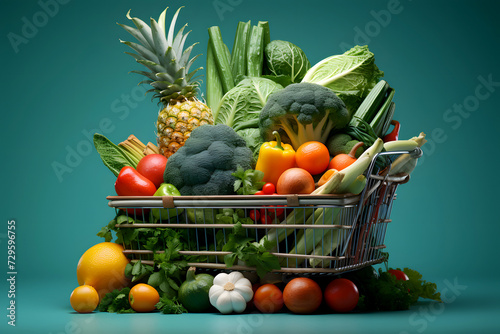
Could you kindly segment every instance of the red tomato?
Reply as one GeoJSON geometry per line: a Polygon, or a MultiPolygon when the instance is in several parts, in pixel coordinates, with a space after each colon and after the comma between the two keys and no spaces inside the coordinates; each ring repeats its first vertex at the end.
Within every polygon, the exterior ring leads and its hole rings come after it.
{"type": "Polygon", "coordinates": [[[328,306],[333,310],[337,312],[349,312],[353,310],[356,306],[358,302],[359,298],[359,292],[357,286],[351,281],[347,279],[343,278],[339,278],[334,280],[329,283],[325,290],[324,294],[325,300],[328,306]]]}
{"type": "Polygon", "coordinates": [[[256,209],[251,209],[249,213],[249,218],[253,220],[254,222],[258,222],[260,219],[260,211],[256,209]]]}
{"type": "Polygon", "coordinates": [[[273,218],[269,215],[263,214],[261,210],[260,218],[261,224],[272,224],[273,222],[273,218]]]}
{"type": "Polygon", "coordinates": [[[274,313],[279,312],[282,308],[284,304],[283,295],[280,289],[276,285],[272,284],[264,284],[257,289],[254,294],[253,298],[255,307],[262,313],[274,313]]]}
{"type": "Polygon", "coordinates": [[[168,158],[160,154],[149,154],[142,158],[137,165],[136,170],[142,175],[151,181],[157,189],[164,181],[163,177],[168,158]]]}
{"type": "Polygon", "coordinates": [[[265,193],[261,190],[260,190],[256,192],[255,191],[254,195],[265,195],[265,193]]]}
{"type": "Polygon", "coordinates": [[[299,277],[291,280],[285,287],[283,293],[283,299],[286,306],[291,312],[299,314],[310,314],[316,311],[322,303],[322,292],[320,286],[312,279],[304,277],[299,277]]]}
{"type": "Polygon", "coordinates": [[[270,183],[265,183],[263,187],[262,186],[262,191],[265,193],[263,194],[272,195],[274,194],[276,189],[274,184],[270,183]]]}
{"type": "Polygon", "coordinates": [[[403,271],[394,269],[391,269],[387,272],[394,276],[397,280],[402,280],[406,281],[410,279],[409,278],[403,271]]]}

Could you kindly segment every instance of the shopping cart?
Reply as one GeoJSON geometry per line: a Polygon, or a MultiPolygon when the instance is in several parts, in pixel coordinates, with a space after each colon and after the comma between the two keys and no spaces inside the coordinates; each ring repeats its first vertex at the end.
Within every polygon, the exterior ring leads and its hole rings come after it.
{"type": "MultiPolygon", "coordinates": [[[[367,171],[367,182],[363,191],[358,195],[347,194],[341,195],[278,195],[190,196],[138,197],[108,196],[109,206],[115,208],[116,212],[131,218],[124,223],[116,225],[116,229],[135,229],[137,233],[168,228],[184,231],[190,246],[178,253],[197,260],[187,265],[205,269],[255,271],[254,267],[238,262],[228,268],[223,257],[231,253],[222,250],[235,224],[219,223],[215,217],[225,210],[232,210],[244,217],[254,217],[257,212],[283,218],[274,220],[272,224],[263,224],[256,222],[241,225],[248,237],[262,243],[264,237],[271,246],[270,252],[279,259],[281,269],[273,270],[278,273],[299,274],[313,274],[317,273],[334,274],[353,270],[383,262],[386,257],[384,240],[396,194],[397,187],[410,179],[408,174],[389,176],[390,165],[381,170],[377,168],[374,159],[367,171]],[[172,216],[154,221],[149,210],[160,209],[176,210],[172,216]]],[[[134,262],[139,260],[145,264],[153,265],[153,251],[146,249],[144,245],[133,243],[123,243],[125,254],[134,262]]],[[[415,151],[380,152],[377,158],[384,156],[391,161],[400,154],[411,154],[417,158],[423,153],[418,147],[415,151]]]]}

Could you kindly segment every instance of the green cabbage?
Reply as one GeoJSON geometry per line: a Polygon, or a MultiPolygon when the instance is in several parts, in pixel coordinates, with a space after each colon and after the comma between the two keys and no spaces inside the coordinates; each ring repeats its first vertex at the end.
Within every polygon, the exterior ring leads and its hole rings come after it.
{"type": "Polygon", "coordinates": [[[269,95],[278,90],[282,89],[282,86],[268,79],[257,77],[249,77],[241,81],[224,95],[218,107],[213,114],[215,124],[224,124],[229,126],[236,130],[240,130],[245,128],[252,127],[258,128],[258,121],[260,112],[267,101],[269,95]]]}
{"type": "Polygon", "coordinates": [[[356,46],[343,54],[331,56],[321,61],[308,70],[301,82],[306,82],[315,83],[329,88],[335,92],[344,102],[347,108],[351,113],[355,112],[363,100],[384,74],[375,64],[375,58],[373,53],[369,51],[368,46],[356,46]]]}
{"type": "Polygon", "coordinates": [[[311,65],[302,49],[290,42],[279,40],[274,40],[266,46],[265,51],[267,66],[272,75],[283,80],[286,78],[292,83],[299,83],[311,66],[311,65]]]}

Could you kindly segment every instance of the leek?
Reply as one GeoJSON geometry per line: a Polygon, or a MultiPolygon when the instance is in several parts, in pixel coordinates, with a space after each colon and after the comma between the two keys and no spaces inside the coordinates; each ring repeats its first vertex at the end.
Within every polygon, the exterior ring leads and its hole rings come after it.
{"type": "Polygon", "coordinates": [[[364,151],[356,161],[344,169],[336,173],[323,185],[312,192],[313,195],[320,194],[338,193],[337,194],[345,193],[352,183],[361,175],[362,175],[369,166],[375,156],[382,151],[384,145],[382,139],[378,138],[374,143],[374,144],[364,151]]]}
{"type": "Polygon", "coordinates": [[[389,152],[396,151],[411,151],[418,147],[418,143],[414,139],[411,139],[407,140],[399,140],[391,141],[384,143],[384,147],[385,151],[389,152]]]}
{"type": "MultiPolygon", "coordinates": [[[[394,175],[400,173],[406,173],[410,174],[416,166],[418,158],[410,153],[406,153],[401,155],[392,163],[391,168],[389,175],[394,175]]],[[[409,140],[416,142],[417,147],[423,146],[427,141],[425,138],[425,133],[421,132],[418,137],[414,137],[409,140]]]]}
{"type": "MultiPolygon", "coordinates": [[[[303,236],[299,240],[296,245],[288,254],[302,254],[306,255],[311,253],[319,243],[323,240],[326,233],[330,232],[331,229],[324,228],[322,229],[306,229],[303,236]]],[[[313,215],[315,218],[314,225],[333,225],[340,213],[341,209],[339,206],[335,208],[317,208],[313,215]]],[[[301,264],[304,260],[304,258],[298,258],[295,263],[301,264]]]]}

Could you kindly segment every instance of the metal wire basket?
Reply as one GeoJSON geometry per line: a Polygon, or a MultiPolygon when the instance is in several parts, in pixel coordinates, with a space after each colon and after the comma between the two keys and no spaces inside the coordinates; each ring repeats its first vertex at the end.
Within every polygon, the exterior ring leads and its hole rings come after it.
{"type": "MultiPolygon", "coordinates": [[[[122,223],[115,226],[119,229],[136,229],[137,234],[147,229],[169,228],[186,231],[190,247],[179,252],[184,255],[195,256],[204,260],[188,264],[203,269],[255,271],[244,263],[238,263],[228,268],[224,261],[224,256],[231,253],[221,250],[235,224],[216,223],[214,219],[217,213],[224,209],[238,210],[241,215],[248,217],[257,210],[277,216],[284,210],[283,218],[271,224],[254,223],[241,225],[248,237],[254,238],[257,243],[265,236],[274,235],[270,240],[275,243],[271,251],[280,261],[281,269],[275,271],[280,273],[297,274],[309,274],[320,273],[333,274],[348,271],[383,262],[385,258],[384,243],[387,226],[391,221],[390,217],[397,186],[409,181],[409,175],[388,176],[388,168],[383,172],[374,172],[375,165],[373,162],[367,171],[367,184],[360,195],[325,195],[182,196],[140,197],[108,196],[109,205],[133,219],[133,223],[122,223]],[[147,210],[162,208],[179,211],[171,217],[154,222],[147,210]],[[302,235],[308,236],[301,240],[302,235]]],[[[143,263],[153,265],[153,251],[145,249],[142,244],[124,244],[124,253],[134,262],[139,260],[143,263]]],[[[415,152],[383,152],[378,155],[396,155],[415,152]]]]}

